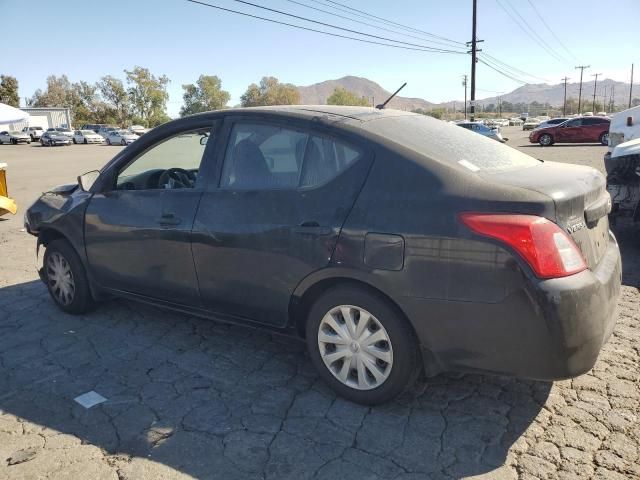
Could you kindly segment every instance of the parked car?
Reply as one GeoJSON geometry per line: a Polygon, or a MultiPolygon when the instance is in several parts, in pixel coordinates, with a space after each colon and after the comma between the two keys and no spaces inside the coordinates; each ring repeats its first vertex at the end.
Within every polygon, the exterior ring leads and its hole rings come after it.
{"type": "Polygon", "coordinates": [[[597,142],[603,145],[608,145],[610,119],[603,117],[590,116],[571,119],[559,125],[554,125],[544,128],[535,129],[530,135],[528,140],[532,143],[538,143],[542,146],[549,146],[555,143],[590,143],[597,142]]]}
{"type": "Polygon", "coordinates": [[[34,141],[39,140],[42,135],[44,131],[42,127],[38,126],[35,126],[31,127],[24,127],[22,131],[22,132],[30,136],[31,141],[34,141]]]}
{"type": "Polygon", "coordinates": [[[95,132],[96,133],[98,133],[100,129],[105,127],[109,127],[111,125],[105,124],[85,124],[81,126],[81,130],[91,130],[95,132]]]}
{"type": "Polygon", "coordinates": [[[63,135],[67,136],[70,140],[73,138],[74,133],[71,129],[64,127],[57,127],[53,128],[47,128],[47,132],[56,132],[63,135]]]}
{"type": "Polygon", "coordinates": [[[553,118],[555,119],[551,119],[544,121],[543,121],[535,128],[545,128],[551,126],[559,125],[563,123],[569,119],[567,118],[553,118]]]}
{"type": "Polygon", "coordinates": [[[508,124],[510,126],[520,126],[524,123],[523,120],[518,117],[513,117],[515,118],[510,118],[508,124]]]}
{"type": "Polygon", "coordinates": [[[149,129],[140,125],[132,125],[128,130],[132,133],[136,135],[140,136],[148,132],[150,130],[149,129]]]}
{"type": "Polygon", "coordinates": [[[129,130],[119,129],[110,132],[106,138],[106,143],[109,145],[120,145],[124,146],[132,143],[140,137],[128,131],[129,130]]]}
{"type": "Polygon", "coordinates": [[[611,197],[612,202],[611,221],[617,223],[628,223],[632,224],[640,222],[640,105],[618,113],[612,116],[609,129],[609,146],[604,158],[604,163],[607,174],[607,189],[611,197]]]}
{"type": "Polygon", "coordinates": [[[457,125],[466,129],[500,142],[503,143],[509,139],[503,138],[498,128],[491,128],[484,124],[480,122],[459,122],[457,125]]]}
{"type": "Polygon", "coordinates": [[[105,140],[111,133],[112,132],[117,130],[120,128],[109,126],[104,126],[99,129],[97,133],[102,136],[105,140]]]}
{"type": "Polygon", "coordinates": [[[104,142],[104,138],[96,133],[92,130],[88,130],[77,130],[74,132],[73,141],[74,144],[82,143],[83,144],[90,144],[100,143],[104,142]]]}
{"type": "Polygon", "coordinates": [[[54,130],[52,131],[48,130],[40,137],[40,142],[42,146],[71,145],[71,138],[63,133],[54,130]]]}
{"type": "Polygon", "coordinates": [[[529,130],[533,130],[539,126],[540,122],[537,118],[529,118],[523,123],[522,128],[523,131],[529,130]]]}
{"type": "Polygon", "coordinates": [[[547,380],[575,377],[591,369],[614,327],[621,280],[621,255],[607,221],[605,177],[595,169],[563,163],[544,162],[440,120],[407,112],[359,107],[302,107],[287,106],[221,110],[169,121],[140,138],[101,169],[78,177],[78,183],[59,187],[43,195],[25,214],[25,228],[45,247],[40,274],[54,302],[65,312],[84,315],[97,299],[123,297],[228,322],[266,327],[305,338],[312,362],[324,380],[341,395],[356,403],[375,404],[387,401],[406,389],[423,368],[428,376],[444,370],[473,371],[547,380]]]}
{"type": "Polygon", "coordinates": [[[23,132],[17,131],[2,131],[0,134],[0,145],[4,143],[9,143],[15,145],[21,143],[25,143],[30,144],[31,140],[30,136],[23,132]]]}

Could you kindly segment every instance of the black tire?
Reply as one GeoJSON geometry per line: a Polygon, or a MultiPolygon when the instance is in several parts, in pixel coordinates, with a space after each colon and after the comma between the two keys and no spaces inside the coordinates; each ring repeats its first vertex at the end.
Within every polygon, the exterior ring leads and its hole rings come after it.
{"type": "Polygon", "coordinates": [[[539,144],[544,147],[545,146],[549,146],[553,145],[554,141],[552,136],[549,134],[543,134],[539,137],[538,142],[539,144]]]}
{"type": "Polygon", "coordinates": [[[74,142],[72,143],[77,144],[77,142],[74,136],[73,141],[74,142]]]}
{"type": "Polygon", "coordinates": [[[609,134],[608,132],[604,132],[600,135],[599,140],[600,144],[606,146],[608,146],[609,140],[609,134]]]}
{"type": "Polygon", "coordinates": [[[58,239],[50,243],[46,249],[43,261],[44,274],[48,291],[56,304],[60,309],[67,313],[74,314],[80,314],[85,313],[93,307],[94,301],[91,294],[84,267],[80,259],[75,251],[68,241],[63,239],[58,239]],[[60,256],[67,264],[70,268],[71,278],[73,285],[73,293],[69,302],[65,303],[60,299],[59,288],[57,293],[52,275],[53,270],[49,268],[50,260],[56,255],[60,256]]]}
{"type": "Polygon", "coordinates": [[[86,144],[88,144],[88,142],[86,138],[85,138],[83,143],[86,144]]]}
{"type": "Polygon", "coordinates": [[[107,145],[109,145],[110,147],[111,143],[111,142],[109,138],[107,138],[107,145]]]}
{"type": "Polygon", "coordinates": [[[123,138],[123,140],[121,140],[121,146],[126,146],[126,142],[123,138]]]}
{"type": "Polygon", "coordinates": [[[307,346],[312,362],[322,378],[341,396],[356,403],[367,405],[376,405],[389,401],[410,387],[418,376],[422,365],[417,341],[414,332],[402,314],[381,296],[358,287],[349,285],[332,288],[320,296],[311,307],[306,326],[306,338],[307,346]],[[390,374],[380,385],[372,389],[361,390],[347,385],[335,377],[323,361],[318,342],[318,332],[324,317],[331,309],[341,305],[349,305],[361,308],[373,315],[382,325],[389,336],[393,357],[390,374]]]}
{"type": "Polygon", "coordinates": [[[11,143],[14,145],[17,145],[18,143],[16,139],[11,139],[11,143]]]}

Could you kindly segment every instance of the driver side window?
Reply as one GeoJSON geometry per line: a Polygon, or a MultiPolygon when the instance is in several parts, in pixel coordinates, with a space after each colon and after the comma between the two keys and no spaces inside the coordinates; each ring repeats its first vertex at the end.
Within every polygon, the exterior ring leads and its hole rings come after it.
{"type": "Polygon", "coordinates": [[[163,189],[194,188],[195,186],[205,148],[211,132],[211,128],[207,127],[183,132],[168,138],[150,148],[132,161],[119,172],[116,183],[116,190],[140,190],[163,189]]]}

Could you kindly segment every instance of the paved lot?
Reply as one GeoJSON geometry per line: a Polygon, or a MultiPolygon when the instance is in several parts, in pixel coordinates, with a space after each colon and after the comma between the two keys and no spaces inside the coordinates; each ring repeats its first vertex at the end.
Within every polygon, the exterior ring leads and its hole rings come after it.
{"type": "MultiPolygon", "coordinates": [[[[418,383],[414,389],[390,405],[369,409],[337,399],[316,376],[300,343],[252,329],[229,326],[122,301],[107,302],[85,317],[64,316],[53,305],[34,271],[34,240],[21,230],[21,212],[0,225],[0,478],[61,478],[122,479],[154,478],[279,479],[444,479],[477,476],[484,479],[617,479],[640,478],[640,251],[637,232],[619,231],[625,269],[618,325],[594,370],[579,378],[552,384],[477,375],[444,375],[418,383]],[[107,398],[106,402],[87,410],[72,401],[76,396],[93,390],[107,398]]],[[[75,146],[50,149],[35,146],[0,146],[0,162],[9,162],[10,190],[23,210],[41,191],[52,185],[71,182],[77,174],[100,166],[121,147],[75,146]]],[[[504,129],[510,144],[542,159],[575,162],[602,168],[603,146],[529,147],[521,129],[504,129]]]]}

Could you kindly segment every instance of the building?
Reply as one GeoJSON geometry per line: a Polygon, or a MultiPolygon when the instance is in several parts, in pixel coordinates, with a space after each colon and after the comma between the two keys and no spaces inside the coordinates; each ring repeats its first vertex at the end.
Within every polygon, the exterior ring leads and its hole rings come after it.
{"type": "Polygon", "coordinates": [[[20,130],[27,126],[40,126],[45,130],[52,127],[63,127],[70,128],[71,124],[71,114],[70,109],[59,107],[20,107],[20,110],[29,113],[30,117],[28,121],[24,122],[19,122],[7,124],[0,124],[0,131],[7,130],[11,131],[20,130]]]}

